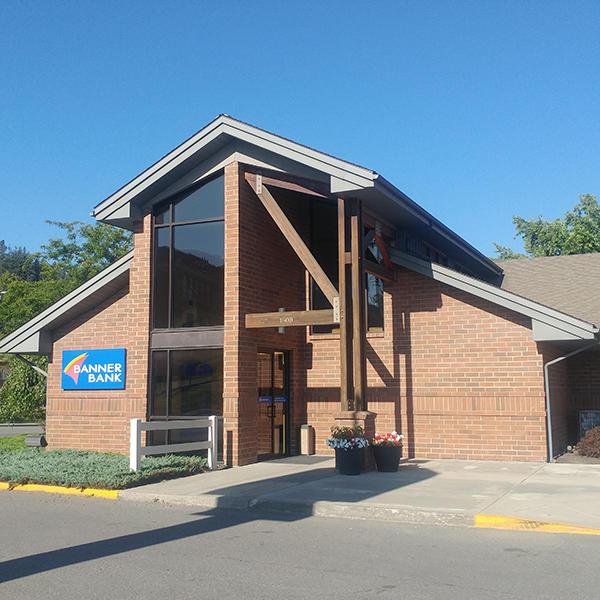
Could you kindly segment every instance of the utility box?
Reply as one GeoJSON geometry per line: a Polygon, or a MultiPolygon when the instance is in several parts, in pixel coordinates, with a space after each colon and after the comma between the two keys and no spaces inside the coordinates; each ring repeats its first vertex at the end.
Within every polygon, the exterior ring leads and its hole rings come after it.
{"type": "Polygon", "coordinates": [[[315,455],[315,432],[313,427],[309,425],[305,424],[300,426],[300,453],[303,455],[315,455]]]}

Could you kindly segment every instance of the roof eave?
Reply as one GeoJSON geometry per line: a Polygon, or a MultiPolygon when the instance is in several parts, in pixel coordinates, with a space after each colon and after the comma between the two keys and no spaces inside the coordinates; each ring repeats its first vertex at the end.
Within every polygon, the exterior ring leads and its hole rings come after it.
{"type": "Polygon", "coordinates": [[[111,265],[34,317],[17,329],[0,340],[0,353],[49,354],[51,350],[51,343],[48,333],[56,322],[64,315],[75,310],[85,299],[90,297],[94,294],[99,294],[103,288],[128,272],[133,256],[133,250],[111,265]]]}
{"type": "Polygon", "coordinates": [[[531,317],[534,341],[594,340],[598,338],[599,329],[595,325],[523,297],[438,264],[426,261],[394,249],[390,249],[390,258],[394,263],[435,280],[466,292],[523,315],[531,317]]]}

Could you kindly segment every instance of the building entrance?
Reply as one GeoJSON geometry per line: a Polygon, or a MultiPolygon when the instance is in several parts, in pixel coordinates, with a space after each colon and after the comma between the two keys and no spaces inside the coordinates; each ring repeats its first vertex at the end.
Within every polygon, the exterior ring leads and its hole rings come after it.
{"type": "Polygon", "coordinates": [[[257,433],[258,437],[258,460],[273,458],[289,454],[289,421],[290,407],[289,384],[289,353],[284,351],[273,351],[271,352],[257,352],[257,391],[258,413],[257,433]]]}

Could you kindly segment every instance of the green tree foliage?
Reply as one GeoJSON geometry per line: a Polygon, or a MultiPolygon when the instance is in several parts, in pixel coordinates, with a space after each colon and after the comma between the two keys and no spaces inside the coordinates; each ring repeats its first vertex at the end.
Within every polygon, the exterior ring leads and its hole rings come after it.
{"type": "Polygon", "coordinates": [[[25,281],[9,273],[2,273],[0,277],[0,290],[5,292],[0,303],[0,338],[8,334],[55,302],[67,293],[72,290],[74,286],[70,280],[64,280],[45,279],[37,281],[25,281]]]}
{"type": "Polygon", "coordinates": [[[68,279],[76,286],[90,278],[128,252],[132,247],[132,240],[130,232],[105,224],[87,224],[79,221],[69,222],[46,221],[67,233],[64,238],[50,239],[48,243],[42,246],[41,258],[43,258],[42,277],[46,279],[68,279]]]}
{"type": "MultiPolygon", "coordinates": [[[[6,356],[10,375],[0,389],[0,422],[41,422],[44,418],[44,405],[46,386],[46,378],[41,375],[15,356],[6,356]]],[[[47,357],[29,357],[28,359],[43,370],[47,370],[47,357]]]]}
{"type": "MultiPolygon", "coordinates": [[[[23,248],[11,249],[0,241],[0,291],[4,292],[0,302],[0,338],[10,333],[122,256],[132,248],[131,233],[103,224],[88,224],[77,221],[69,223],[48,221],[66,233],[64,238],[51,238],[38,254],[30,254],[23,248]]],[[[9,377],[0,390],[0,420],[36,420],[42,418],[45,399],[45,379],[28,366],[14,357],[6,357],[10,364],[9,377]]],[[[35,361],[41,361],[39,366],[45,370],[46,358],[40,357],[35,361]]]]}
{"type": "Polygon", "coordinates": [[[513,221],[516,231],[515,237],[522,237],[527,255],[516,253],[509,248],[495,244],[498,259],[521,258],[525,256],[535,257],[580,254],[600,251],[600,207],[594,195],[585,194],[579,196],[579,201],[572,210],[566,212],[563,218],[558,218],[551,221],[544,220],[540,215],[537,219],[514,216],[513,221]]]}
{"type": "Polygon", "coordinates": [[[27,251],[24,247],[12,248],[7,246],[4,240],[0,240],[0,274],[9,273],[14,275],[26,281],[35,281],[39,280],[41,271],[41,264],[39,259],[27,251]]]}

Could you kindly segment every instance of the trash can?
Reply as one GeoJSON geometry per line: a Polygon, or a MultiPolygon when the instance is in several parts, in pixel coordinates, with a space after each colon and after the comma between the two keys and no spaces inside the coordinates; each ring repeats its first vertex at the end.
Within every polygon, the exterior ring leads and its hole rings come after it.
{"type": "Polygon", "coordinates": [[[315,455],[315,434],[314,429],[311,425],[303,424],[300,428],[300,453],[303,455],[315,455]]]}
{"type": "Polygon", "coordinates": [[[283,425],[273,425],[273,451],[275,455],[279,455],[284,454],[283,441],[283,425]]]}

